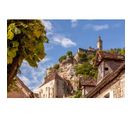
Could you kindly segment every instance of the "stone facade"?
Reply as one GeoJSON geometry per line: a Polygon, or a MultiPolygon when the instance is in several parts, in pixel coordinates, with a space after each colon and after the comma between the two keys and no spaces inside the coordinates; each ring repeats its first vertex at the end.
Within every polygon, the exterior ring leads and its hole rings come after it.
{"type": "Polygon", "coordinates": [[[124,92],[125,86],[124,87],[125,79],[125,67],[124,56],[113,54],[113,55],[109,53],[101,52],[97,52],[100,54],[97,54],[95,62],[95,65],[98,66],[98,75],[96,84],[94,84],[93,89],[90,85],[90,83],[86,85],[83,85],[84,89],[87,89],[83,91],[88,91],[86,95],[86,93],[82,94],[85,96],[83,97],[94,98],[120,98],[125,96],[125,90],[124,92]]]}
{"type": "Polygon", "coordinates": [[[122,62],[123,61],[120,61],[116,60],[118,61],[114,60],[107,60],[109,59],[103,61],[99,64],[98,69],[98,74],[97,81],[98,83],[101,82],[106,75],[111,73],[117,69],[120,65],[122,62]]]}
{"type": "Polygon", "coordinates": [[[64,79],[62,79],[56,72],[52,72],[47,76],[49,77],[46,77],[45,83],[39,87],[39,88],[34,91],[34,93],[38,94],[38,97],[43,98],[61,98],[65,97],[69,95],[71,91],[71,87],[69,83],[64,79]]]}
{"type": "Polygon", "coordinates": [[[55,95],[54,93],[55,93],[54,85],[55,87],[55,80],[51,80],[50,82],[42,86],[35,90],[34,89],[34,93],[37,93],[39,98],[52,98],[53,97],[54,99],[55,95]]]}
{"type": "Polygon", "coordinates": [[[125,75],[123,72],[123,74],[116,78],[117,79],[119,80],[106,88],[105,86],[105,89],[101,90],[100,95],[97,96],[97,98],[119,98],[125,97],[125,90],[124,92],[125,84],[125,75]],[[108,94],[108,97],[107,96],[108,94]]]}
{"type": "Polygon", "coordinates": [[[125,97],[125,88],[124,90],[125,86],[125,74],[123,73],[124,74],[120,76],[120,80],[114,84],[111,88],[113,92],[113,96],[114,98],[118,98],[125,97]]]}

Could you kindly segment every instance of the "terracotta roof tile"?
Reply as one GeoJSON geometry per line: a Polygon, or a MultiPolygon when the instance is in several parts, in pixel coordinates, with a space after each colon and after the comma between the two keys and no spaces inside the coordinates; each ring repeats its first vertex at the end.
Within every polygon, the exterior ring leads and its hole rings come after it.
{"type": "Polygon", "coordinates": [[[82,86],[96,86],[97,81],[95,79],[91,78],[83,79],[83,77],[80,81],[82,86]]]}

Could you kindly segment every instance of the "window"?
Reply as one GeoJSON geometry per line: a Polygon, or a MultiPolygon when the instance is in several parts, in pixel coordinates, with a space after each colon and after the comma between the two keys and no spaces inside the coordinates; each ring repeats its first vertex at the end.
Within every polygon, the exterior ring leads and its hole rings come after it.
{"type": "Polygon", "coordinates": [[[104,70],[107,71],[108,71],[108,67],[105,67],[104,70]]]}
{"type": "Polygon", "coordinates": [[[106,64],[105,66],[104,69],[104,75],[105,77],[108,73],[109,75],[109,68],[106,64]]]}

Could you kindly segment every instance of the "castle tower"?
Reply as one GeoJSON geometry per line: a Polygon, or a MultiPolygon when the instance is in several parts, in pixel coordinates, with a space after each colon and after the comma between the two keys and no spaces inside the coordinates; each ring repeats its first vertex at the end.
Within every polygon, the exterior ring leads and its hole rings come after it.
{"type": "Polygon", "coordinates": [[[103,40],[102,42],[101,37],[100,35],[98,38],[97,44],[97,48],[98,50],[102,50],[103,46],[102,48],[102,44],[103,40]]]}

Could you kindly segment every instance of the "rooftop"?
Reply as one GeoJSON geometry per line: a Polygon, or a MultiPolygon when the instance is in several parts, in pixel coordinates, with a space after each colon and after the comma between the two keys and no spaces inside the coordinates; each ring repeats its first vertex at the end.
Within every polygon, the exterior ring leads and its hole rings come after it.
{"type": "Polygon", "coordinates": [[[88,79],[81,79],[81,85],[84,86],[96,86],[97,81],[95,79],[91,78],[86,78],[88,79]]]}
{"type": "Polygon", "coordinates": [[[109,52],[99,51],[97,51],[95,60],[94,61],[94,65],[98,66],[102,61],[106,59],[106,60],[110,60],[123,61],[125,60],[125,56],[123,55],[122,55],[115,53],[113,54],[109,52]]]}
{"type": "Polygon", "coordinates": [[[119,80],[119,78],[117,78],[121,73],[125,71],[125,63],[122,63],[120,67],[115,71],[111,73],[104,77],[104,79],[93,89],[88,93],[85,97],[91,98],[95,96],[99,91],[110,83],[114,81],[115,81],[115,82],[119,80]]]}

